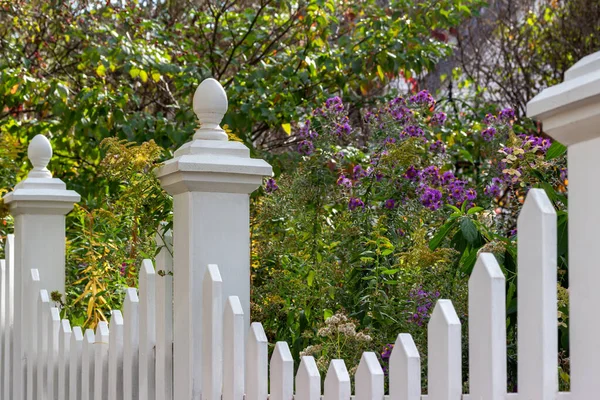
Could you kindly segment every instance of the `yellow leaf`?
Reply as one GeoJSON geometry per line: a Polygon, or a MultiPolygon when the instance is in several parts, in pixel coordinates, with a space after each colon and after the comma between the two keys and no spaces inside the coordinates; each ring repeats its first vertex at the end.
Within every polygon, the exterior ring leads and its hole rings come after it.
{"type": "Polygon", "coordinates": [[[101,64],[97,67],[96,71],[97,75],[101,77],[105,76],[106,72],[106,69],[104,65],[102,64],[101,64]]]}
{"type": "Polygon", "coordinates": [[[65,35],[65,42],[68,43],[70,42],[70,37],[69,35],[65,35]]]}
{"type": "Polygon", "coordinates": [[[161,78],[161,76],[159,72],[154,71],[153,73],[152,71],[152,78],[155,82],[159,82],[161,78]]]}
{"type": "Polygon", "coordinates": [[[384,79],[384,75],[382,67],[379,65],[377,65],[377,72],[381,81],[385,80],[384,79]]]}
{"type": "Polygon", "coordinates": [[[291,124],[287,123],[285,123],[281,125],[283,129],[286,133],[288,135],[292,134],[291,133],[291,124]]]}
{"type": "Polygon", "coordinates": [[[129,72],[130,76],[135,79],[135,78],[139,76],[140,72],[140,69],[134,67],[129,70],[129,72]]]}
{"type": "Polygon", "coordinates": [[[142,70],[139,73],[140,79],[141,77],[142,82],[146,83],[148,79],[148,73],[142,70]]]}

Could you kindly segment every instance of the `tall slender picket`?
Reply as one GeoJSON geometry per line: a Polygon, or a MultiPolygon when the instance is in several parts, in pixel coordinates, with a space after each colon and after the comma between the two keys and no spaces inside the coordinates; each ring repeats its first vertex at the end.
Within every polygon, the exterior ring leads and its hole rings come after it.
{"type": "Polygon", "coordinates": [[[96,328],[94,348],[94,400],[103,400],[107,399],[108,393],[108,369],[109,339],[109,331],[108,324],[104,321],[100,321],[96,328]]]}
{"type": "Polygon", "coordinates": [[[57,399],[58,381],[57,371],[58,363],[59,337],[61,321],[59,310],[55,307],[51,307],[46,316],[47,320],[48,320],[46,336],[47,343],[46,360],[46,370],[47,374],[46,387],[47,387],[46,392],[49,399],[57,399]]]}
{"type": "Polygon", "coordinates": [[[123,400],[123,356],[124,334],[124,323],[122,315],[119,310],[112,310],[109,330],[110,328],[109,354],[108,377],[108,400],[123,400]]]}
{"type": "Polygon", "coordinates": [[[4,391],[3,390],[5,370],[4,362],[5,352],[5,339],[8,328],[6,312],[6,303],[8,295],[7,292],[7,283],[6,264],[5,260],[0,260],[0,396],[3,400],[4,391]]]}
{"type": "Polygon", "coordinates": [[[207,268],[203,282],[203,318],[206,324],[203,330],[202,339],[203,343],[202,350],[203,366],[204,364],[202,388],[204,400],[219,400],[221,397],[223,370],[223,310],[222,279],[217,265],[211,264],[207,268]]]}
{"type": "Polygon", "coordinates": [[[246,353],[246,372],[245,374],[246,400],[266,400],[268,395],[268,341],[261,323],[255,322],[251,324],[247,342],[246,353]]]}
{"type": "Polygon", "coordinates": [[[82,367],[81,390],[81,400],[92,400],[94,395],[94,344],[95,340],[94,331],[91,329],[86,329],[83,336],[82,353],[82,367]]]}
{"type": "Polygon", "coordinates": [[[155,400],[155,387],[154,350],[156,342],[155,320],[156,316],[155,301],[155,272],[151,260],[145,259],[142,263],[139,276],[139,296],[140,300],[139,305],[140,318],[139,341],[139,399],[155,400]]]}
{"type": "Polygon", "coordinates": [[[243,400],[244,392],[244,352],[245,348],[244,339],[244,319],[243,310],[238,296],[230,296],[225,306],[223,326],[224,341],[223,350],[223,400],[243,400]]]}
{"type": "Polygon", "coordinates": [[[293,358],[288,345],[286,341],[277,342],[270,361],[270,400],[292,400],[293,394],[293,382],[294,365],[293,358]]]}
{"type": "Polygon", "coordinates": [[[469,381],[470,393],[473,399],[504,400],[506,396],[507,379],[506,346],[505,277],[493,254],[481,252],[468,282],[469,298],[469,381]]]}
{"type": "Polygon", "coordinates": [[[6,239],[5,246],[6,289],[5,294],[6,330],[4,335],[3,370],[3,374],[2,378],[3,382],[3,399],[12,399],[12,386],[13,382],[12,375],[13,374],[12,357],[13,340],[12,336],[14,317],[14,276],[15,272],[14,267],[14,234],[9,234],[6,239]]]}
{"type": "Polygon", "coordinates": [[[428,325],[428,400],[460,400],[462,396],[462,371],[461,348],[461,323],[450,300],[438,300],[428,325]]]}
{"type": "Polygon", "coordinates": [[[355,375],[355,400],[383,400],[384,396],[384,374],[376,354],[373,352],[363,352],[360,362],[355,375]]]}
{"type": "Polygon", "coordinates": [[[38,337],[41,332],[40,320],[36,318],[37,314],[38,300],[37,296],[40,289],[39,285],[40,283],[39,271],[36,269],[31,269],[27,287],[24,293],[27,300],[28,312],[30,325],[26,331],[28,340],[26,349],[27,365],[26,390],[27,400],[37,400],[36,393],[34,392],[36,379],[35,377],[38,358],[38,337]]]}
{"type": "Polygon", "coordinates": [[[82,350],[84,337],[81,327],[75,326],[72,330],[69,359],[69,400],[75,400],[82,398],[81,386],[82,378],[82,350]]]}
{"type": "Polygon", "coordinates": [[[324,386],[324,393],[323,400],[350,400],[351,394],[351,384],[349,375],[344,361],[339,359],[333,359],[330,363],[325,379],[324,386]]]}
{"type": "Polygon", "coordinates": [[[50,309],[49,295],[45,289],[41,289],[38,294],[37,309],[36,319],[40,322],[40,333],[38,336],[38,343],[37,347],[38,351],[37,363],[36,392],[37,399],[42,398],[42,393],[47,393],[47,361],[48,348],[47,333],[50,330],[49,325],[50,321],[47,316],[50,309]]]}
{"type": "Polygon", "coordinates": [[[389,362],[389,382],[390,400],[421,400],[421,369],[420,356],[411,335],[403,333],[398,335],[389,362]]]}
{"type": "MultiPolygon", "coordinates": [[[[155,367],[156,377],[156,400],[173,400],[173,282],[172,231],[167,231],[162,237],[159,233],[156,239],[157,245],[161,247],[155,261],[157,274],[156,281],[156,361],[155,367]]],[[[224,390],[224,397],[227,387],[225,385],[224,390]]],[[[243,372],[243,361],[241,368],[243,372]]]]}
{"type": "Polygon", "coordinates": [[[321,378],[314,357],[310,356],[301,356],[300,364],[296,376],[296,391],[295,400],[320,400],[321,396],[321,378]]]}
{"type": "Polygon", "coordinates": [[[124,400],[139,400],[139,304],[139,300],[136,288],[128,288],[126,294],[124,305],[124,341],[123,364],[123,388],[124,400]]]}
{"type": "Polygon", "coordinates": [[[556,325],[557,321],[557,276],[556,272],[557,264],[556,212],[543,189],[530,189],[518,219],[518,314],[518,369],[519,395],[526,399],[539,400],[553,399],[558,389],[557,360],[558,337],[556,325]]]}
{"type": "Polygon", "coordinates": [[[70,324],[67,319],[63,319],[60,324],[59,341],[58,366],[58,389],[57,387],[58,395],[58,399],[63,400],[69,400],[69,369],[70,363],[69,356],[72,332],[70,324]]]}

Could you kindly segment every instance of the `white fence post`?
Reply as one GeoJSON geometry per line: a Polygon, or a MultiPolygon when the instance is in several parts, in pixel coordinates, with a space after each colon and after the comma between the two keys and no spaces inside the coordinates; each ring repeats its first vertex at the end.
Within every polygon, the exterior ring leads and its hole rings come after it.
{"type": "Polygon", "coordinates": [[[3,399],[12,399],[13,374],[14,370],[12,362],[13,358],[13,342],[14,310],[15,280],[14,276],[15,272],[14,259],[15,248],[14,239],[14,235],[8,234],[6,240],[5,247],[6,289],[4,295],[6,317],[5,321],[6,325],[3,342],[4,347],[3,356],[3,375],[1,378],[3,381],[2,390],[3,388],[3,399]]]}
{"type": "Polygon", "coordinates": [[[58,384],[58,378],[57,374],[58,370],[58,362],[59,340],[60,328],[61,322],[59,310],[55,307],[51,307],[46,313],[47,324],[46,339],[47,343],[46,362],[47,382],[46,384],[47,388],[46,392],[49,399],[57,399],[58,384]]]}
{"type": "Polygon", "coordinates": [[[194,110],[200,120],[201,128],[196,131],[192,141],[185,144],[175,152],[174,158],[168,161],[156,172],[163,188],[173,196],[174,252],[174,399],[197,400],[201,392],[202,371],[201,338],[202,320],[202,283],[207,266],[213,263],[220,266],[223,279],[223,303],[231,295],[239,296],[248,327],[250,304],[250,275],[249,194],[261,185],[263,176],[272,176],[272,169],[265,161],[250,158],[249,149],[241,143],[228,140],[227,135],[219,125],[228,107],[226,94],[220,84],[214,79],[207,79],[201,83],[194,95],[194,110]]]}
{"type": "Polygon", "coordinates": [[[206,272],[203,284],[203,312],[205,324],[202,337],[203,343],[202,351],[203,359],[203,364],[206,368],[203,373],[202,394],[203,400],[221,400],[223,369],[223,301],[222,289],[223,283],[218,266],[210,263],[206,272]]]}
{"type": "Polygon", "coordinates": [[[461,400],[462,394],[461,325],[458,317],[450,300],[438,300],[428,325],[428,400],[461,400]]]}
{"type": "MultiPolygon", "coordinates": [[[[43,289],[39,291],[37,306],[37,311],[36,318],[40,324],[40,333],[38,336],[38,343],[37,347],[38,351],[37,364],[37,373],[36,398],[42,398],[42,393],[46,393],[47,387],[47,370],[48,362],[47,358],[48,350],[47,333],[49,330],[48,325],[49,321],[47,315],[50,311],[49,295],[46,290],[43,289]]],[[[7,397],[3,397],[4,400],[7,397]]]]}
{"type": "Polygon", "coordinates": [[[156,400],[173,400],[173,285],[172,232],[168,231],[163,236],[157,235],[156,241],[158,246],[163,246],[155,260],[157,277],[156,278],[156,363],[155,367],[156,371],[156,400]]]}
{"type": "Polygon", "coordinates": [[[390,400],[421,400],[421,367],[420,356],[411,335],[409,334],[399,334],[397,338],[389,360],[389,382],[390,400]]]}

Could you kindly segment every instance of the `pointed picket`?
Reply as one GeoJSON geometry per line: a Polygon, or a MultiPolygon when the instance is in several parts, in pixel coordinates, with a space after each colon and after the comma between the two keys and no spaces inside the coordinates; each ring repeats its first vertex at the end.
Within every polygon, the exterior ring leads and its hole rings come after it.
{"type": "Polygon", "coordinates": [[[94,400],[103,400],[107,399],[108,393],[108,365],[109,343],[110,338],[108,324],[104,321],[100,321],[96,328],[94,348],[94,356],[95,360],[94,373],[94,400]]]}
{"type": "Polygon", "coordinates": [[[69,358],[72,330],[68,319],[63,319],[60,326],[59,341],[58,368],[58,399],[62,399],[67,400],[69,395],[69,365],[70,367],[69,358]]]}
{"type": "Polygon", "coordinates": [[[296,391],[295,400],[320,400],[321,394],[321,378],[314,357],[310,356],[301,356],[300,364],[296,376],[296,391]]]}
{"type": "Polygon", "coordinates": [[[339,359],[333,359],[330,363],[325,379],[324,386],[324,393],[323,400],[350,400],[351,392],[351,384],[349,375],[347,369],[343,360],[339,359]]]}
{"type": "Polygon", "coordinates": [[[126,294],[124,305],[124,339],[123,362],[123,390],[124,400],[139,400],[139,384],[138,380],[139,376],[139,300],[136,288],[128,288],[126,294]]]}
{"type": "Polygon", "coordinates": [[[14,318],[14,276],[15,272],[14,267],[14,234],[9,234],[6,239],[5,246],[5,269],[6,279],[5,302],[5,322],[7,328],[4,335],[3,370],[3,382],[2,386],[3,392],[3,399],[12,399],[13,372],[12,359],[13,355],[12,351],[13,345],[13,339],[12,335],[14,318]]]}
{"type": "Polygon", "coordinates": [[[450,300],[438,300],[428,325],[428,400],[460,400],[462,396],[462,370],[461,347],[461,323],[450,300]]]}
{"type": "Polygon", "coordinates": [[[223,380],[223,309],[222,279],[217,265],[209,264],[203,282],[203,318],[206,323],[203,328],[202,340],[203,344],[202,350],[203,364],[208,368],[203,368],[203,380],[202,384],[203,396],[203,400],[220,400],[223,380]]]}
{"type": "Polygon", "coordinates": [[[251,324],[247,341],[246,356],[246,371],[245,375],[246,379],[245,383],[246,389],[246,400],[267,400],[268,392],[268,343],[267,338],[261,323],[255,322],[251,324]]]}
{"type": "MultiPolygon", "coordinates": [[[[518,219],[518,310],[517,314],[519,331],[518,336],[518,369],[519,395],[527,399],[551,399],[558,390],[557,360],[558,336],[556,325],[557,321],[557,277],[556,273],[557,263],[556,212],[543,189],[530,189],[518,219]]],[[[571,330],[571,337],[576,337],[571,330]]]]}
{"type": "Polygon", "coordinates": [[[4,385],[5,367],[4,363],[5,353],[5,339],[9,328],[7,323],[6,306],[8,294],[7,291],[7,283],[6,264],[5,260],[0,260],[0,399],[4,399],[4,391],[3,387],[4,385]]]}
{"type": "Polygon", "coordinates": [[[112,310],[110,324],[109,328],[110,332],[109,351],[108,380],[108,400],[123,400],[123,355],[124,333],[124,323],[122,315],[119,310],[112,310]]]}
{"type": "Polygon", "coordinates": [[[27,297],[27,312],[29,325],[25,330],[27,337],[27,343],[25,348],[26,354],[26,390],[27,400],[36,400],[37,398],[34,392],[36,379],[35,375],[38,353],[37,348],[41,325],[39,320],[37,319],[38,295],[40,283],[39,271],[36,269],[31,269],[27,288],[26,288],[24,297],[27,297]]]}
{"type": "Polygon", "coordinates": [[[94,393],[94,344],[95,340],[94,331],[91,329],[86,329],[83,336],[82,351],[81,396],[81,400],[92,400],[94,393]]]}
{"type": "Polygon", "coordinates": [[[154,350],[156,343],[156,325],[155,320],[156,316],[155,279],[155,273],[152,261],[148,259],[144,259],[140,268],[139,281],[139,301],[140,322],[139,339],[140,343],[139,352],[139,399],[155,400],[155,368],[154,350]]]}
{"type": "Polygon", "coordinates": [[[244,341],[244,316],[242,307],[238,296],[230,296],[225,306],[223,331],[224,335],[223,376],[223,400],[243,400],[244,392],[244,352],[245,348],[244,341]]]}
{"type": "MultiPolygon", "coordinates": [[[[43,394],[47,393],[47,360],[48,348],[47,333],[50,329],[48,325],[50,322],[47,316],[51,307],[50,308],[49,296],[46,290],[42,289],[38,293],[37,319],[40,323],[41,334],[38,337],[38,343],[37,347],[38,351],[37,363],[36,386],[36,399],[44,398],[43,394]]],[[[4,400],[7,397],[3,397],[4,400]]]]}
{"type": "Polygon", "coordinates": [[[270,400],[292,400],[293,396],[293,383],[294,365],[293,358],[288,345],[284,340],[276,343],[270,362],[270,400]]]}
{"type": "Polygon", "coordinates": [[[58,395],[58,359],[59,343],[60,327],[61,323],[59,311],[57,307],[51,307],[46,316],[48,322],[47,326],[48,330],[46,335],[47,341],[46,363],[47,371],[47,394],[50,399],[56,399],[58,395]]]}
{"type": "Polygon", "coordinates": [[[81,327],[75,326],[72,330],[69,359],[69,400],[75,400],[82,398],[81,386],[82,376],[82,357],[83,335],[81,327]]]}
{"type": "Polygon", "coordinates": [[[162,237],[158,233],[156,239],[157,246],[162,248],[155,259],[157,277],[156,278],[156,362],[155,366],[156,378],[156,400],[173,400],[173,354],[172,350],[173,342],[173,282],[172,231],[168,230],[162,237]]]}
{"type": "Polygon", "coordinates": [[[390,400],[421,400],[421,369],[420,356],[411,335],[403,333],[398,335],[389,360],[389,382],[390,400]]]}
{"type": "Polygon", "coordinates": [[[505,276],[492,253],[480,253],[468,283],[469,296],[468,300],[469,304],[469,382],[470,394],[474,399],[504,400],[506,396],[507,380],[506,347],[505,276]]]}
{"type": "Polygon", "coordinates": [[[376,354],[373,352],[363,352],[360,362],[355,375],[355,400],[383,400],[384,394],[384,374],[376,354]]]}

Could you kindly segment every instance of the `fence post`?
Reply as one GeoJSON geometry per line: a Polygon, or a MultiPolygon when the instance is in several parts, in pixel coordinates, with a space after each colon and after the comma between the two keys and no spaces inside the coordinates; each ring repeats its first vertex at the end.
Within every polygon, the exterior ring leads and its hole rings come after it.
{"type": "Polygon", "coordinates": [[[9,207],[14,219],[15,247],[14,262],[14,313],[21,317],[14,320],[13,337],[13,371],[21,371],[13,376],[13,399],[22,399],[24,394],[23,368],[24,348],[28,343],[31,321],[30,311],[32,307],[29,302],[35,301],[35,294],[22,293],[27,286],[28,271],[36,267],[40,274],[40,286],[51,292],[56,290],[64,294],[65,278],[65,215],[72,210],[74,204],[80,200],[80,196],[75,192],[67,189],[65,183],[59,179],[53,178],[47,166],[52,156],[52,148],[47,138],[42,135],[38,135],[31,140],[28,149],[28,157],[34,168],[29,173],[26,179],[15,186],[14,190],[4,196],[4,201],[9,207]]]}
{"type": "Polygon", "coordinates": [[[215,79],[205,79],[194,93],[193,108],[200,121],[201,126],[195,133],[192,141],[185,144],[175,152],[173,159],[167,161],[156,173],[163,188],[173,196],[174,220],[173,234],[174,244],[174,398],[183,400],[200,399],[202,375],[201,367],[202,319],[202,284],[208,264],[215,264],[219,266],[223,281],[223,302],[231,295],[239,296],[243,309],[245,326],[249,326],[250,271],[249,194],[261,185],[263,177],[272,175],[272,167],[262,160],[250,158],[249,149],[240,142],[229,141],[226,133],[219,125],[227,110],[228,102],[222,86],[215,79]]]}
{"type": "Polygon", "coordinates": [[[600,177],[598,165],[600,150],[600,51],[582,59],[566,72],[564,82],[546,89],[527,104],[527,115],[543,123],[544,132],[568,147],[569,185],[569,254],[570,334],[571,392],[575,398],[592,398],[600,392],[600,347],[597,342],[600,331],[600,319],[595,317],[597,306],[600,302],[600,293],[597,289],[600,279],[600,260],[597,256],[597,249],[600,238],[600,209],[597,204],[600,197],[600,177]]]}

